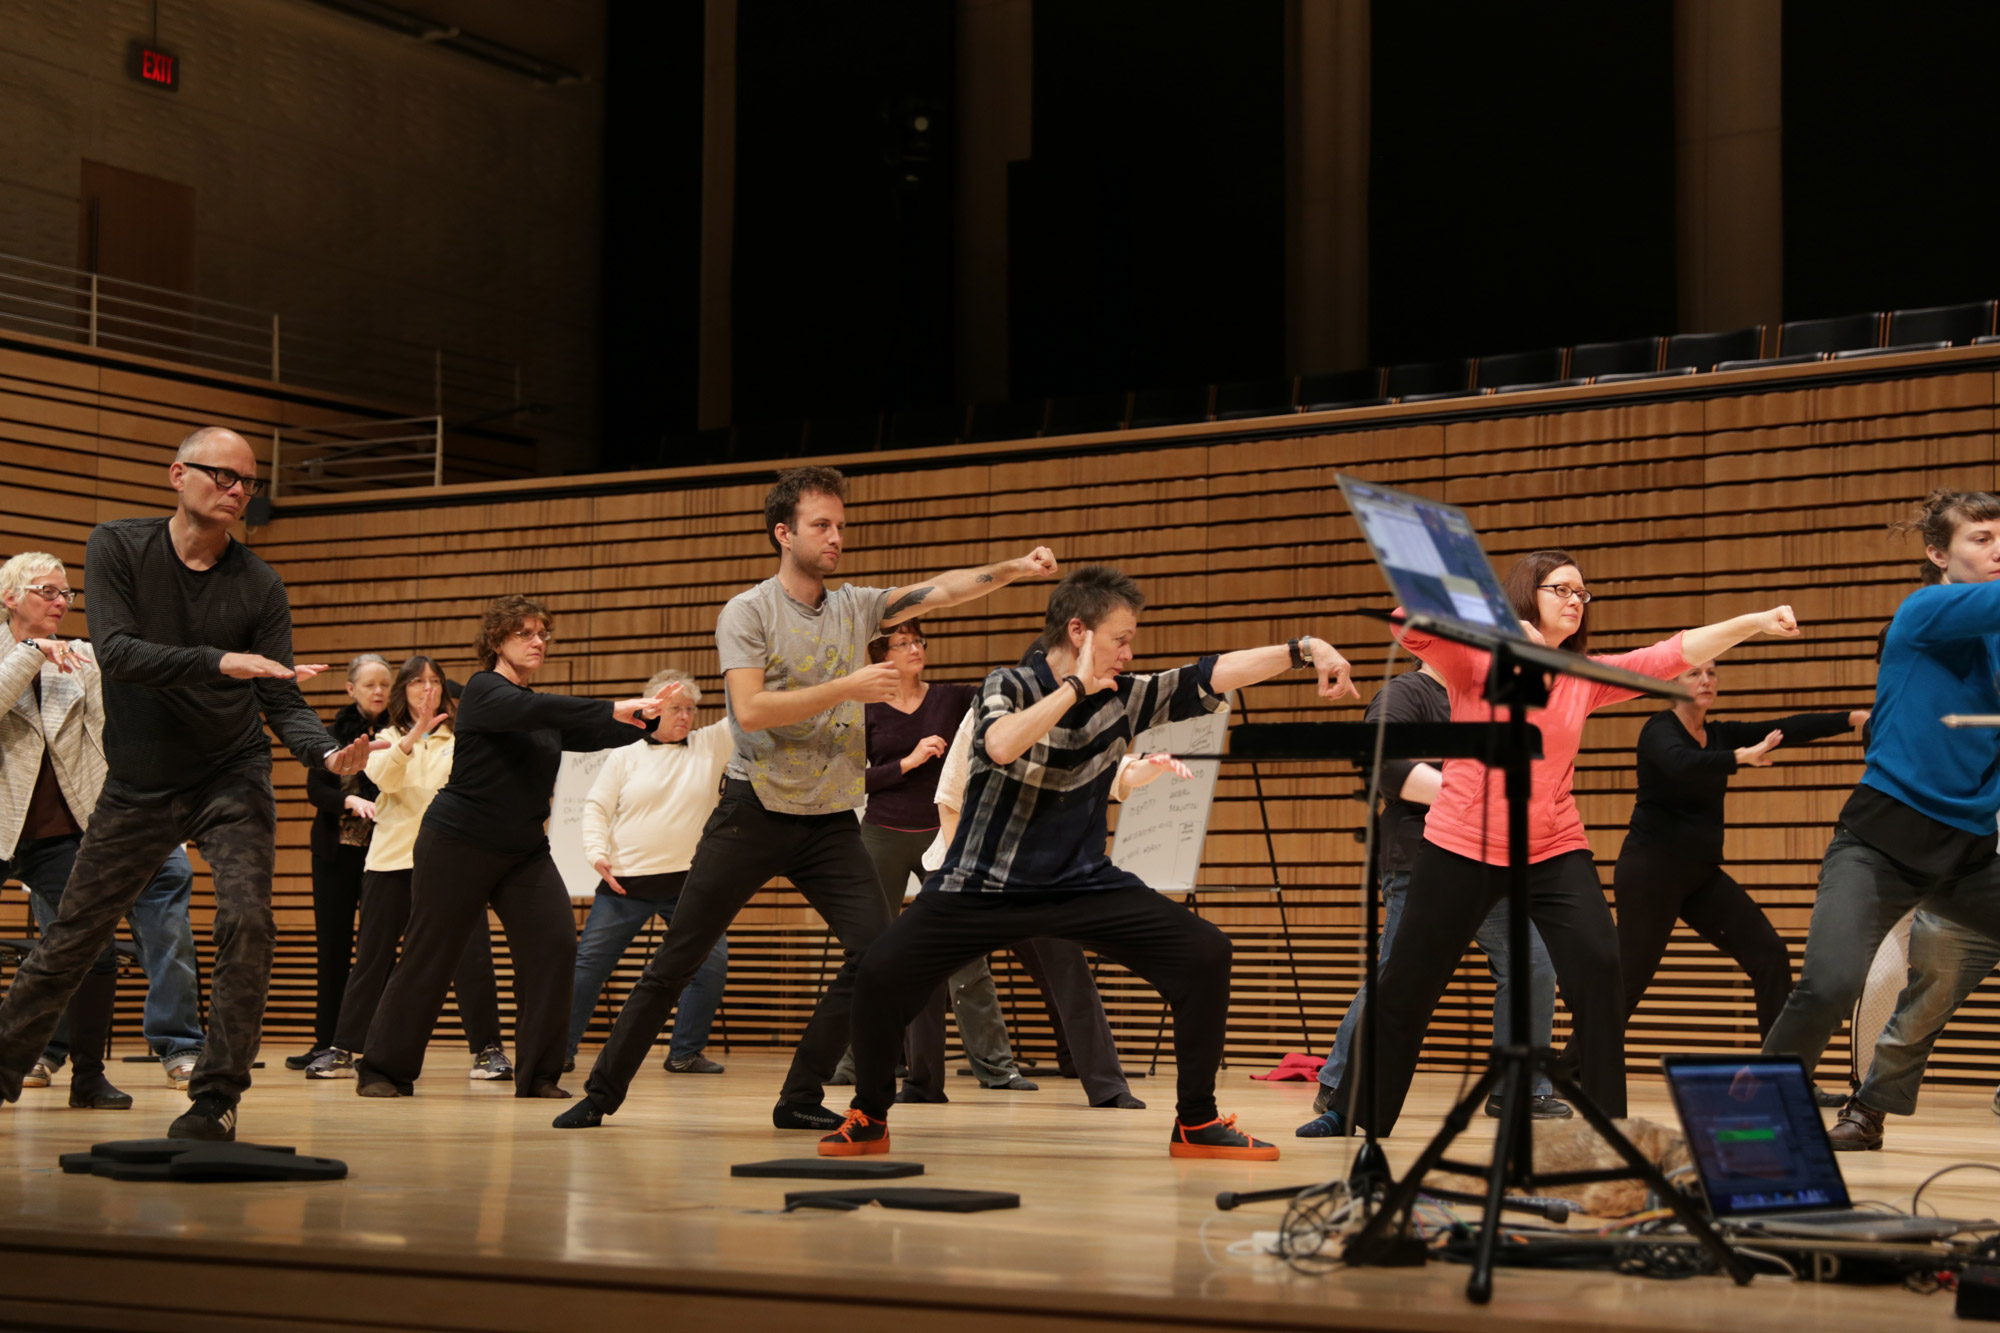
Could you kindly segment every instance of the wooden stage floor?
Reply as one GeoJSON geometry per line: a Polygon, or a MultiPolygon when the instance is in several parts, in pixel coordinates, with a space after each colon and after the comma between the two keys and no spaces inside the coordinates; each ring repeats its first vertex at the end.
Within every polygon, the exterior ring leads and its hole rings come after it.
{"type": "MultiPolygon", "coordinates": [[[[357,1099],[351,1082],[310,1083],[279,1068],[263,1070],[242,1111],[241,1136],[349,1161],[351,1177],[333,1184],[134,1184],[60,1174],[56,1156],[107,1139],[159,1136],[184,1102],[149,1065],[119,1067],[139,1106],[127,1113],[69,1111],[60,1084],[0,1111],[0,1324],[140,1329],[610,1329],[636,1325],[831,1330],[1125,1327],[1464,1329],[1909,1329],[1953,1323],[1950,1295],[1760,1279],[1752,1286],[1503,1270],[1490,1307],[1467,1304],[1462,1266],[1297,1275],[1272,1258],[1231,1256],[1230,1244],[1277,1225],[1280,1203],[1218,1214],[1213,1195],[1342,1175],[1347,1145],[1290,1137],[1309,1113],[1312,1085],[1254,1083],[1242,1067],[1224,1071],[1222,1106],[1285,1151],[1275,1164],[1180,1162],[1166,1156],[1171,1078],[1134,1085],[1153,1105],[1143,1113],[1088,1109],[1074,1083],[1050,1078],[1039,1093],[990,1093],[959,1077],[950,1106],[897,1108],[894,1156],[927,1165],[917,1184],[1018,1190],[1021,1209],[980,1214],[780,1212],[783,1193],[812,1183],[730,1178],[730,1163],[812,1154],[813,1136],[770,1129],[768,1115],[784,1062],[774,1052],[734,1053],[722,1077],[669,1076],[651,1065],[624,1111],[597,1131],[553,1132],[547,1123],[563,1104],[512,1099],[509,1087],[463,1079],[464,1051],[439,1048],[414,1100],[357,1099]]],[[[2000,1125],[1984,1092],[1929,1090],[1916,1120],[1891,1120],[1891,1150],[1842,1158],[1856,1197],[1901,1201],[1935,1167],[1964,1159],[2000,1163],[2000,1125]]],[[[1434,1129],[1457,1080],[1426,1075],[1389,1153],[1400,1166],[1434,1129]]],[[[1925,1193],[1942,1211],[1979,1216],[2000,1211],[2000,1178],[1961,1171],[1925,1193]]],[[[1669,1120],[1663,1087],[1636,1083],[1633,1113],[1669,1120]]]]}

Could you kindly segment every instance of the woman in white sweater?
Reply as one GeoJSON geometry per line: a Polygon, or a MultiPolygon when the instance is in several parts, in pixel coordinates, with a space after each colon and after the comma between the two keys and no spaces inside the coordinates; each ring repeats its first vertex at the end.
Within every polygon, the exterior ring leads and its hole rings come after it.
{"type": "MultiPolygon", "coordinates": [[[[451,775],[455,743],[452,725],[456,705],[440,667],[428,656],[413,655],[402,665],[392,685],[387,710],[388,727],[377,736],[389,746],[371,755],[365,773],[380,791],[370,816],[375,821],[364,869],[355,958],[343,995],[333,1045],[306,1067],[308,1079],[355,1078],[354,1059],[365,1040],[410,917],[415,841],[426,809],[451,775]]],[[[513,1068],[503,1051],[489,930],[475,929],[470,936],[454,977],[454,987],[468,1044],[475,1057],[468,1077],[481,1080],[511,1080],[513,1068]]]]}
{"type": "MultiPolygon", "coordinates": [[[[727,720],[697,730],[692,727],[701,692],[692,676],[667,668],[650,679],[644,692],[653,696],[670,682],[680,682],[683,691],[662,711],[656,733],[609,754],[586,799],[582,819],[583,852],[602,879],[579,941],[566,1069],[571,1067],[594,1006],[624,952],[656,913],[663,929],[671,921],[696,845],[718,801],[720,778],[734,749],[727,720]]],[[[671,1073],[722,1073],[724,1066],[702,1055],[727,982],[727,936],[719,940],[679,998],[665,1069],[671,1073]]]]}

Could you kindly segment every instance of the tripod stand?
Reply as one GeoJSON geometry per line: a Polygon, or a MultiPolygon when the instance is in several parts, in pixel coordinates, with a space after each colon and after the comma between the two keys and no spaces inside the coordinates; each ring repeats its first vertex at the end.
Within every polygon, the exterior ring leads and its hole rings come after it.
{"type": "MultiPolygon", "coordinates": [[[[1738,1285],[1750,1282],[1751,1272],[1719,1238],[1698,1211],[1623,1134],[1557,1063],[1552,1051],[1523,1044],[1531,1027],[1526,986],[1514,987],[1508,1017],[1514,1041],[1495,1048],[1487,1068],[1400,1182],[1390,1185],[1380,1207],[1343,1249],[1349,1266],[1392,1261],[1408,1235],[1414,1207],[1426,1175],[1436,1168],[1485,1178],[1486,1190],[1468,1297],[1480,1305],[1490,1300],[1500,1214],[1510,1187],[1532,1195],[1541,1187],[1635,1178],[1645,1182],[1738,1285]],[[1628,1164],[1621,1168],[1544,1173],[1534,1171],[1529,1095],[1538,1072],[1548,1075],[1555,1089],[1628,1164]],[[1453,1142],[1468,1128],[1473,1114],[1496,1089],[1502,1098],[1502,1113],[1491,1164],[1470,1164],[1445,1157],[1453,1142]]],[[[1517,965],[1529,957],[1528,812],[1538,738],[1526,720],[1527,709],[1549,702],[1545,671],[1566,672],[1584,660],[1523,643],[1482,637],[1471,645],[1487,650],[1492,660],[1485,694],[1494,708],[1506,707],[1507,719],[1487,724],[1498,731],[1493,748],[1505,775],[1508,837],[1509,956],[1517,965]]],[[[1444,626],[1426,627],[1437,637],[1459,638],[1444,626]]]]}

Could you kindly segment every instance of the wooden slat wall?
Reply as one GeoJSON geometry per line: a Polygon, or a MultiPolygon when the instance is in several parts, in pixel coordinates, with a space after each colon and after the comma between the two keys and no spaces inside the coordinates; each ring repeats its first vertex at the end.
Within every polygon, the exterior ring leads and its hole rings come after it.
{"type": "MultiPolygon", "coordinates": [[[[1887,529],[1933,486],[1994,488],[1995,359],[1954,353],[1899,362],[1896,378],[1833,383],[1829,374],[1761,372],[1668,387],[1640,403],[1588,389],[1519,397],[1509,417],[1481,416],[1479,403],[1305,417],[1270,437],[1247,440],[1215,427],[853,459],[845,578],[886,584],[1051,543],[1066,564],[1113,560],[1143,581],[1152,599],[1138,646],[1143,667],[1314,630],[1344,647],[1371,694],[1386,660],[1382,629],[1354,612],[1384,604],[1384,587],[1333,484],[1340,469],[1435,493],[1468,507],[1498,565],[1541,545],[1575,549],[1595,592],[1594,643],[1616,649],[1786,599],[1808,627],[1804,643],[1747,646],[1727,659],[1722,711],[1741,717],[1867,705],[1875,635],[1914,580],[1916,543],[1887,529]]],[[[290,506],[254,540],[291,586],[301,660],[424,650],[463,666],[477,613],[492,594],[519,589],[546,599],[559,619],[550,686],[616,696],[670,661],[693,670],[715,698],[714,614],[728,596],[768,574],[774,562],[758,526],[765,470],[660,475],[657,489],[597,494],[644,478],[581,478],[516,499],[507,488],[445,496],[429,507],[321,513],[313,500],[290,506]]],[[[1247,771],[1226,772],[1207,845],[1206,884],[1268,885],[1264,817],[1287,893],[1208,895],[1200,906],[1238,941],[1230,1058],[1251,1064],[1330,1039],[1358,974],[1358,779],[1342,765],[1267,766],[1260,808],[1247,771]]],[[[1803,947],[1818,859],[1859,766],[1859,743],[1838,739],[1738,777],[1728,861],[1797,952],[1803,947]]],[[[725,1027],[730,1043],[792,1041],[830,962],[819,919],[782,885],[760,895],[735,928],[725,1027]]],[[[1663,1051],[1755,1042],[1749,986],[1728,960],[1683,930],[1628,1037],[1635,1073],[1663,1051]]],[[[1026,584],[930,622],[935,678],[968,681],[1015,657],[1038,626],[1047,588],[1026,584]]],[[[280,918],[284,935],[272,1029],[293,1034],[310,1009],[309,896],[301,774],[281,761],[280,918]]],[[[1576,792],[1607,882],[1631,802],[1631,747],[1650,706],[1636,703],[1605,712],[1586,733],[1576,792]]],[[[1931,1066],[1934,1078],[1991,1081],[2000,1071],[2000,986],[1988,984],[1950,1027],[1931,1066]]],[[[1486,1042],[1492,985],[1475,954],[1439,1009],[1428,1055],[1443,1069],[1486,1042]]],[[[1103,983],[1130,1063],[1152,1050],[1160,1008],[1150,991],[1107,965],[1103,983]]],[[[1284,678],[1248,692],[1256,721],[1359,716],[1318,706],[1307,680],[1284,678]]],[[[999,972],[1025,1048],[1047,1054],[1047,1016],[1010,961],[999,972]]],[[[312,691],[329,710],[339,697],[331,680],[312,691]]],[[[613,984],[614,997],[638,970],[638,951],[613,984]]]]}

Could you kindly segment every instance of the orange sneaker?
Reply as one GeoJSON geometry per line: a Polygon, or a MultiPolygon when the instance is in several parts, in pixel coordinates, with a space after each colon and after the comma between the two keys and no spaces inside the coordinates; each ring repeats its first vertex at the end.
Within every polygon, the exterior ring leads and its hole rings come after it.
{"type": "Polygon", "coordinates": [[[873,1119],[861,1110],[850,1108],[840,1128],[822,1138],[818,1146],[818,1155],[834,1157],[886,1154],[891,1146],[886,1119],[873,1119]]]}
{"type": "Polygon", "coordinates": [[[1235,1128],[1236,1116],[1230,1115],[1191,1127],[1176,1120],[1170,1142],[1170,1155],[1175,1157],[1265,1161],[1278,1159],[1280,1155],[1277,1145],[1247,1136],[1235,1128]]]}

